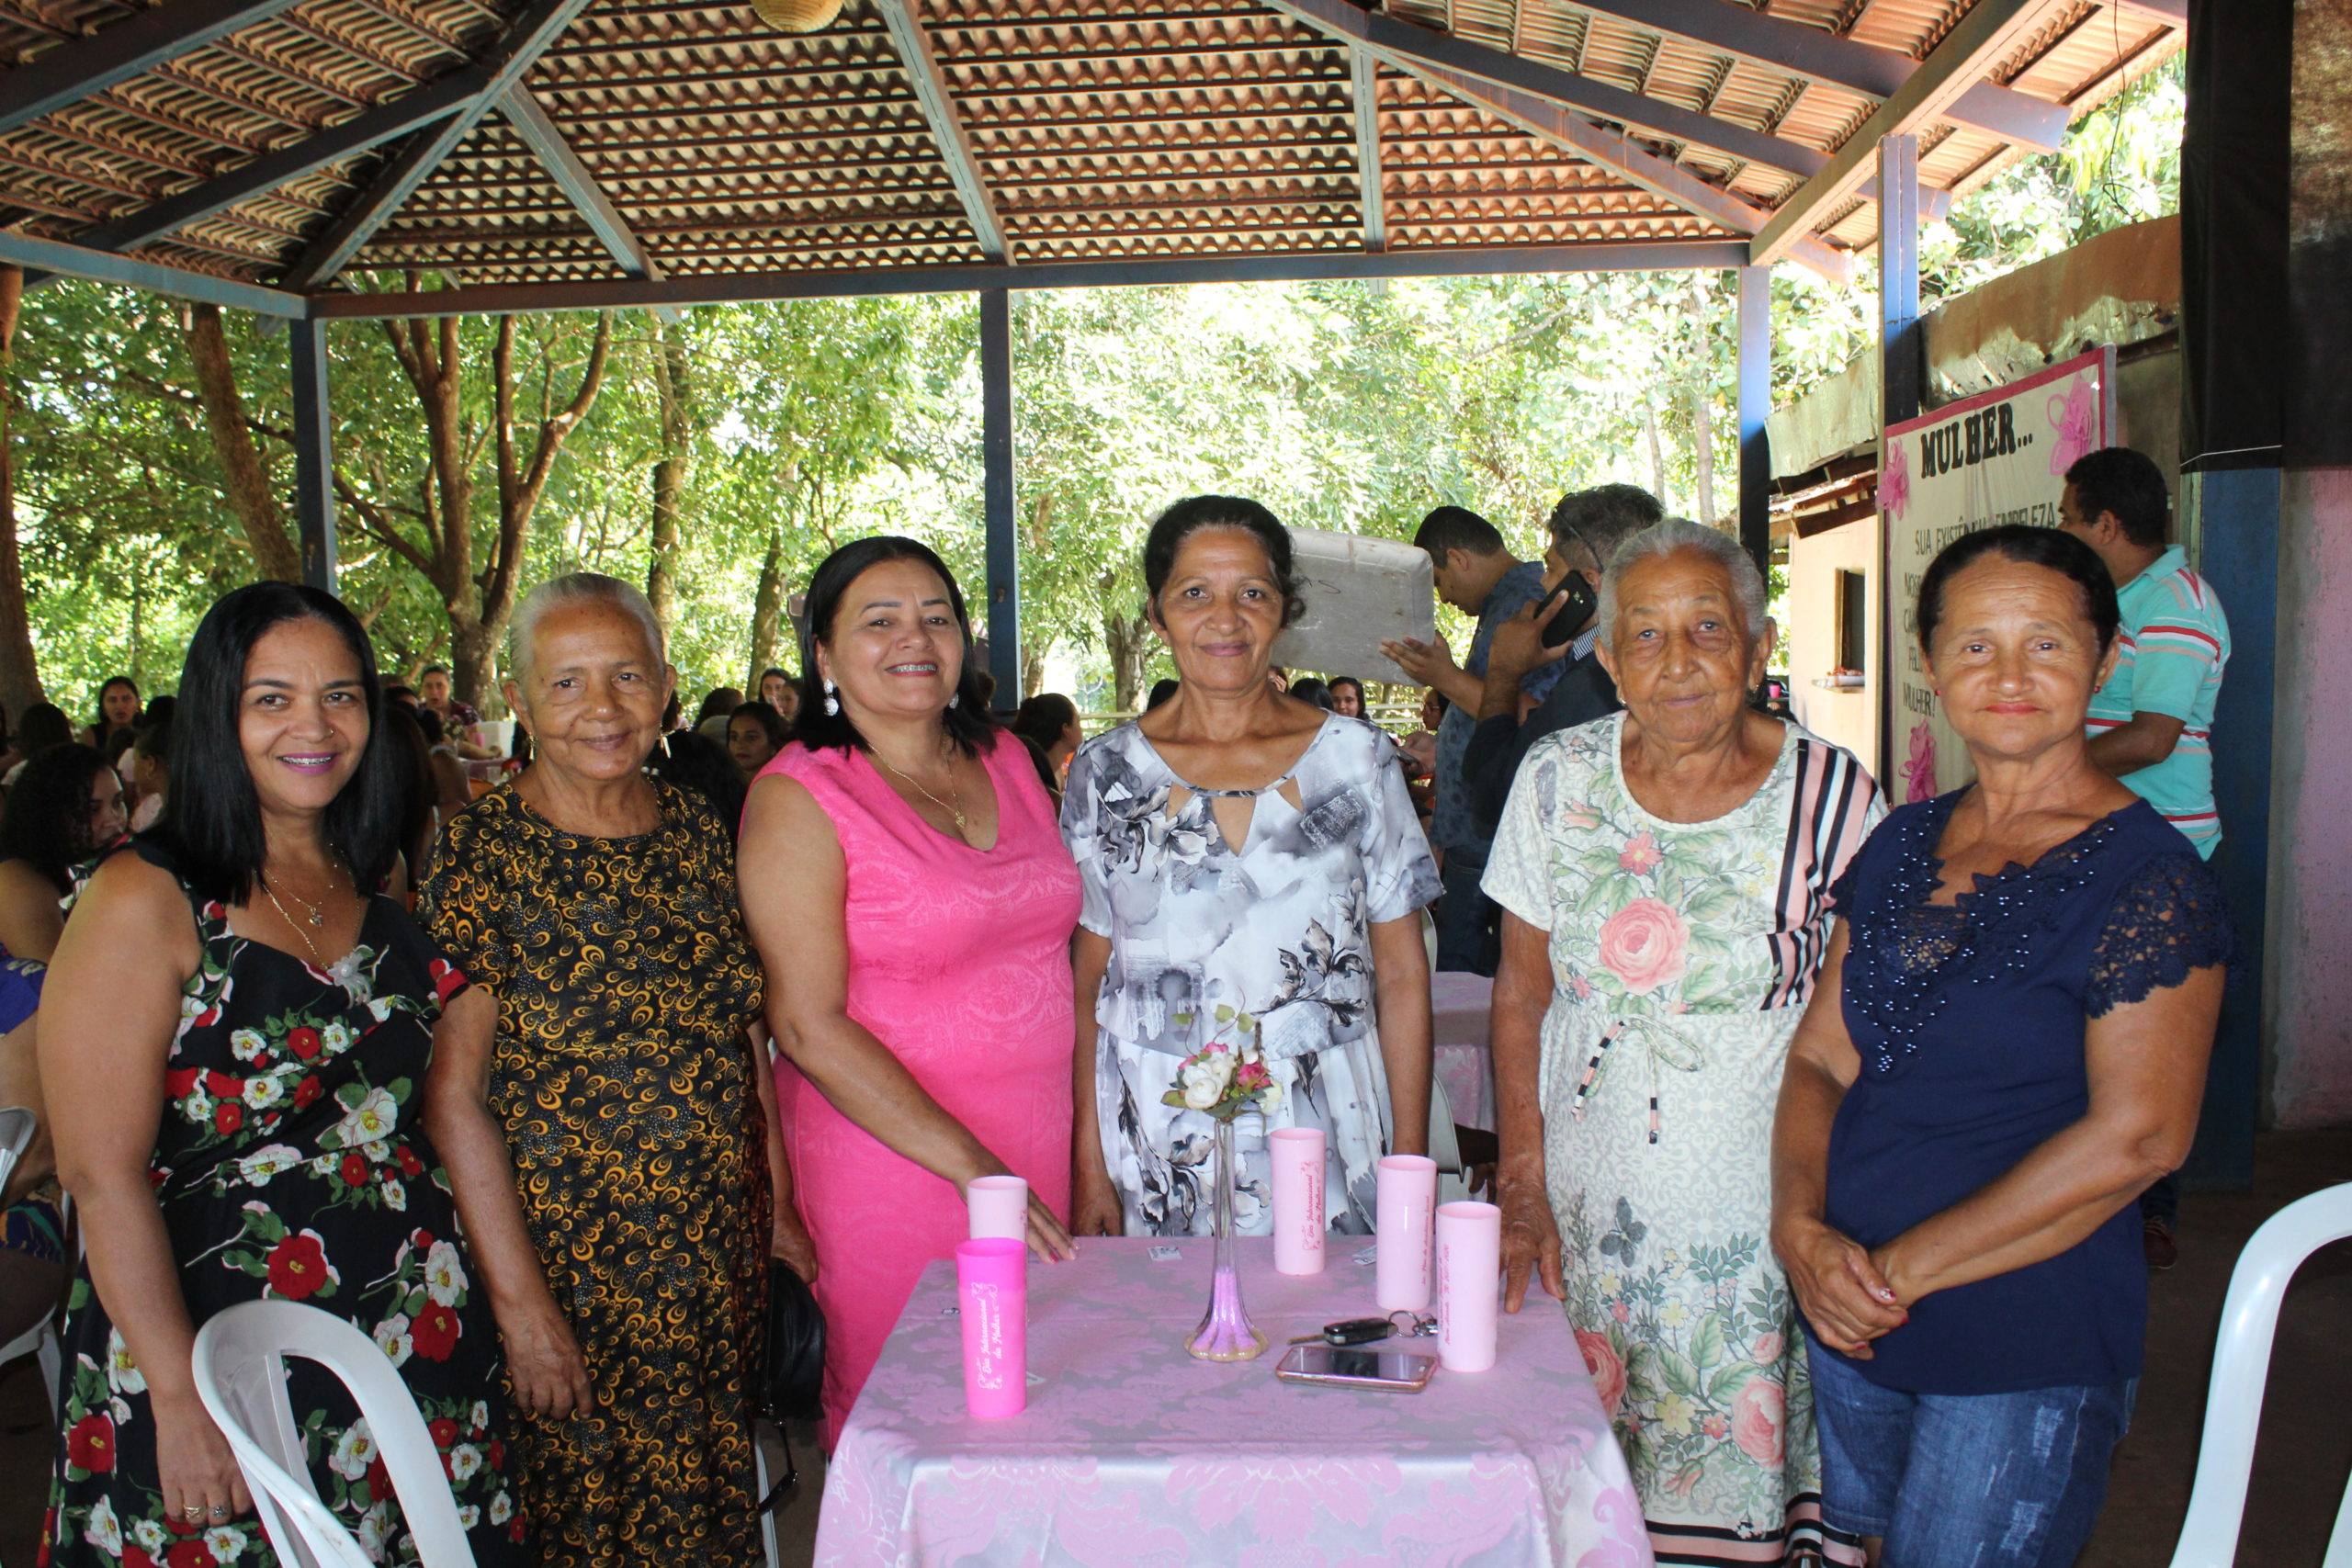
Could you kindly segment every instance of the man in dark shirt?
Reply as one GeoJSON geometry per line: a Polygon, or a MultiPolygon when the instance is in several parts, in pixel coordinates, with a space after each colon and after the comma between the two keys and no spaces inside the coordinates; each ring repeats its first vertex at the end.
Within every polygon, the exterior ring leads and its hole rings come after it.
{"type": "Polygon", "coordinates": [[[1474,728],[1464,754],[1462,774],[1465,797],[1479,833],[1490,839],[1498,824],[1512,780],[1529,749],[1546,735],[1607,716],[1620,706],[1613,682],[1593,650],[1600,630],[1594,612],[1587,612],[1571,639],[1549,649],[1542,645],[1544,634],[1555,616],[1566,613],[1566,600],[1548,597],[1571,572],[1582,577],[1597,597],[1606,563],[1624,539],[1661,520],[1664,511],[1656,497],[1632,485],[1611,484],[1567,494],[1554,508],[1544,561],[1544,599],[1530,604],[1497,628],[1491,643],[1474,728]],[[1562,660],[1566,661],[1548,693],[1530,708],[1521,698],[1521,682],[1528,671],[1562,660]]]}

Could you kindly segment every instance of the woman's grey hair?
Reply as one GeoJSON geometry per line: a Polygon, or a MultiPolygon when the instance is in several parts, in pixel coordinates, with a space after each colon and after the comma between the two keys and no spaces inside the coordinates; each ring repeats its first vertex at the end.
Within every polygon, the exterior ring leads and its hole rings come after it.
{"type": "Polygon", "coordinates": [[[1736,539],[1721,531],[1680,517],[1668,517],[1625,538],[1611,555],[1600,585],[1596,622],[1603,640],[1613,643],[1619,603],[1618,594],[1623,573],[1637,561],[1686,549],[1698,552],[1719,565],[1728,576],[1742,616],[1744,637],[1750,644],[1764,634],[1767,619],[1767,592],[1765,583],[1752,558],[1736,539]]]}
{"type": "Polygon", "coordinates": [[[592,602],[608,603],[627,612],[640,624],[657,664],[666,662],[665,640],[659,622],[644,592],[628,582],[599,573],[577,572],[549,580],[530,590],[518,604],[510,623],[506,654],[507,675],[519,682],[527,668],[537,624],[547,613],[566,605],[592,602]]]}

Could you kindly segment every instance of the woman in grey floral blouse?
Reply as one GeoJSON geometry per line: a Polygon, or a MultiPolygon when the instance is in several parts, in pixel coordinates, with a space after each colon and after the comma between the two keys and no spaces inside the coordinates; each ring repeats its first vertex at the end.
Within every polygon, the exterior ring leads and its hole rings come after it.
{"type": "MultiPolygon", "coordinates": [[[[1084,902],[1077,942],[1078,1073],[1096,1092],[1078,1095],[1073,1233],[1205,1234],[1213,1128],[1207,1115],[1161,1103],[1182,1058],[1207,1043],[1255,1038],[1283,1092],[1263,1127],[1316,1126],[1327,1133],[1327,1213],[1333,1229],[1369,1232],[1377,1157],[1425,1147],[1431,1048],[1428,972],[1419,914],[1439,891],[1434,866],[1385,734],[1366,722],[1338,717],[1273,691],[1266,678],[1274,637],[1299,613],[1287,531],[1255,502],[1207,495],[1178,502],[1155,522],[1144,551],[1149,612],[1182,676],[1175,699],[1080,748],[1069,770],[1061,828],[1080,871],[1084,902]]],[[[1246,1233],[1270,1229],[1269,1181],[1260,1122],[1240,1122],[1236,1221],[1246,1233]]]]}

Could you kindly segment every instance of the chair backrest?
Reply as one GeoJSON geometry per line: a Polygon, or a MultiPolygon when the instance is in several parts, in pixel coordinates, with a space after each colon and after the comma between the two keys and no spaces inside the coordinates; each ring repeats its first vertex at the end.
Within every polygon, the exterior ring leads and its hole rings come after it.
{"type": "MultiPolygon", "coordinates": [[[[2191,1500],[2170,1568],[2233,1568],[2244,1515],[2267,1378],[2282,1298],[2296,1269],[2316,1249],[2352,1235],[2352,1182],[2309,1195],[2275,1213],[2249,1239],[2234,1269],[2225,1303],[2211,1376],[2202,1441],[2191,1500]]],[[[2352,1568],[2352,1489],[2348,1488],[2323,1568],[2352,1568]]]]}
{"type": "Polygon", "coordinates": [[[0,1185],[4,1185],[30,1144],[36,1131],[37,1120],[34,1111],[20,1107],[0,1108],[0,1185]]]}
{"type": "Polygon", "coordinates": [[[192,1369],[201,1399],[232,1448],[274,1544],[292,1568],[369,1568],[368,1560],[346,1529],[321,1503],[307,1466],[286,1387],[284,1359],[292,1355],[319,1363],[335,1375],[352,1394],[383,1460],[424,1568],[473,1568],[474,1562],[433,1438],[402,1379],[379,1347],[349,1322],[317,1308],[286,1301],[262,1300],[232,1306],[210,1318],[197,1335],[192,1369]]]}

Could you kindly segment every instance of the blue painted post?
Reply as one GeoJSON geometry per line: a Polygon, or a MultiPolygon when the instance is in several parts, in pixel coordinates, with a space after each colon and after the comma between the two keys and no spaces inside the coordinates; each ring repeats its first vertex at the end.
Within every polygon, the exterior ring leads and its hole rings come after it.
{"type": "Polygon", "coordinates": [[[1738,518],[1741,542],[1769,582],[1770,570],[1770,466],[1767,423],[1770,412],[1772,342],[1770,297],[1770,265],[1738,269],[1737,323],[1738,518]]]}
{"type": "Polygon", "coordinates": [[[2276,668],[2281,473],[2276,467],[2199,472],[2182,477],[2183,502],[2195,505],[2199,570],[2214,591],[2229,621],[2232,647],[2211,740],[2214,791],[2225,836],[2212,861],[2238,925],[2245,960],[2225,994],[2195,1145],[2180,1179],[2190,1190],[2243,1190],[2251,1185],[2264,1057],[2262,1019],[2276,668]]]}
{"type": "Polygon", "coordinates": [[[991,672],[996,682],[996,705],[1001,711],[1016,707],[1021,700],[1018,555],[1016,528],[1010,290],[999,287],[979,292],[980,349],[983,408],[982,432],[987,592],[987,629],[991,672]]]}
{"type": "Polygon", "coordinates": [[[1881,326],[1883,423],[1890,425],[1916,417],[1920,412],[1922,372],[1919,325],[1917,141],[1915,135],[1888,136],[1881,140],[1879,191],[1881,326]]]}
{"type": "Polygon", "coordinates": [[[322,320],[296,320],[288,322],[296,455],[295,500],[304,582],[334,593],[338,587],[329,377],[325,344],[327,323],[322,320]]]}

